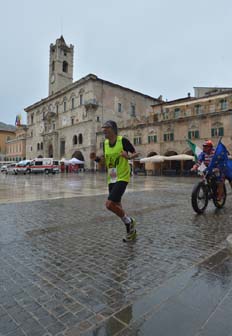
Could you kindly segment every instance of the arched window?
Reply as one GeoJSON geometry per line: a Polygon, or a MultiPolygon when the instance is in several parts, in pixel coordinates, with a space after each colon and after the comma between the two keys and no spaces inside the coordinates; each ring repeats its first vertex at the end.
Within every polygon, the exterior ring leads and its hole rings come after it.
{"type": "Polygon", "coordinates": [[[55,69],[55,61],[53,61],[52,64],[52,70],[54,73],[55,69]]]}
{"type": "Polygon", "coordinates": [[[74,97],[72,97],[71,102],[71,108],[74,109],[75,105],[75,101],[74,97]]]}
{"type": "Polygon", "coordinates": [[[41,142],[40,147],[42,151],[43,149],[43,142],[41,142]]]}
{"type": "Polygon", "coordinates": [[[68,64],[65,60],[63,63],[63,72],[67,73],[68,71],[68,64]]]}
{"type": "Polygon", "coordinates": [[[83,137],[81,133],[80,133],[78,137],[78,141],[80,145],[81,144],[83,143],[83,137]]]}
{"type": "Polygon", "coordinates": [[[40,143],[37,143],[37,149],[39,152],[40,148],[40,143]]]}
{"type": "Polygon", "coordinates": [[[77,135],[74,135],[73,138],[73,145],[77,145],[77,135]]]}
{"type": "Polygon", "coordinates": [[[80,105],[83,105],[83,94],[80,94],[80,105]]]}

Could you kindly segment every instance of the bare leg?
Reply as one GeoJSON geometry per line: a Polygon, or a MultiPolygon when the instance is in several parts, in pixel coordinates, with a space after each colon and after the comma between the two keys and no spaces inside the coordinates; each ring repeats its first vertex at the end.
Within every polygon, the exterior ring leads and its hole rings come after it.
{"type": "Polygon", "coordinates": [[[218,185],[217,190],[218,195],[218,199],[221,200],[224,195],[224,183],[222,182],[221,181],[218,185]]]}
{"type": "Polygon", "coordinates": [[[121,218],[124,217],[125,213],[122,207],[121,203],[117,203],[110,200],[107,200],[106,203],[106,208],[116,214],[117,216],[121,218]]]}

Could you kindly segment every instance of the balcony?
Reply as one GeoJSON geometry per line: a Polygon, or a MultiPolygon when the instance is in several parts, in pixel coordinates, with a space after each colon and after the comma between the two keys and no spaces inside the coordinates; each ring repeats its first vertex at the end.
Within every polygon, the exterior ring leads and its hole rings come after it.
{"type": "Polygon", "coordinates": [[[44,120],[49,120],[56,117],[57,116],[55,112],[50,111],[48,112],[47,112],[43,119],[44,120]]]}
{"type": "Polygon", "coordinates": [[[97,109],[99,105],[96,99],[94,98],[92,99],[90,99],[84,102],[84,104],[86,111],[92,110],[96,110],[97,109]]]}

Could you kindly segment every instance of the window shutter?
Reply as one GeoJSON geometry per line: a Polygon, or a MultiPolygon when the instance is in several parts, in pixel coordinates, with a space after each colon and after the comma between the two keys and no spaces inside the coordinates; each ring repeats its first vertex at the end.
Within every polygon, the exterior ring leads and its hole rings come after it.
{"type": "Polygon", "coordinates": [[[223,136],[224,134],[224,128],[222,127],[220,128],[219,129],[219,136],[223,136]]]}

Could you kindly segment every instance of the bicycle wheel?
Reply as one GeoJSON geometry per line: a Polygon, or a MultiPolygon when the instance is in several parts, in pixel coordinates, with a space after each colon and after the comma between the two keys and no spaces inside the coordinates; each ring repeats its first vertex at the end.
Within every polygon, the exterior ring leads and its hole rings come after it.
{"type": "Polygon", "coordinates": [[[199,214],[202,214],[206,208],[208,204],[208,193],[207,186],[202,182],[198,182],[194,187],[192,193],[191,202],[192,200],[192,206],[195,212],[199,214]]]}
{"type": "Polygon", "coordinates": [[[222,198],[219,202],[217,199],[217,195],[216,194],[213,198],[213,202],[215,206],[216,207],[220,209],[221,207],[222,209],[225,204],[227,196],[227,190],[225,184],[224,185],[224,193],[222,198]]]}

